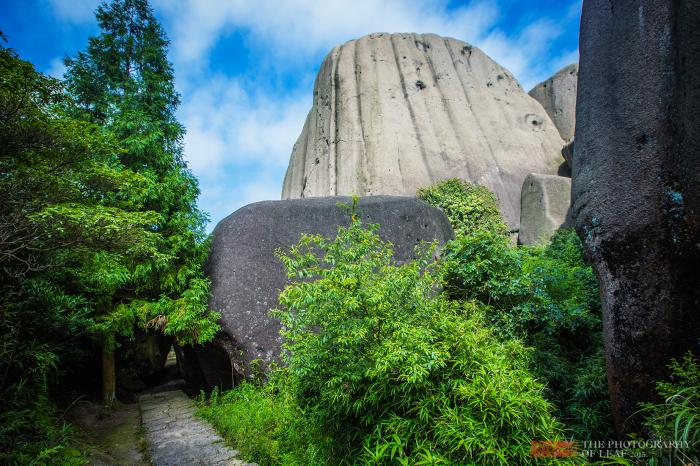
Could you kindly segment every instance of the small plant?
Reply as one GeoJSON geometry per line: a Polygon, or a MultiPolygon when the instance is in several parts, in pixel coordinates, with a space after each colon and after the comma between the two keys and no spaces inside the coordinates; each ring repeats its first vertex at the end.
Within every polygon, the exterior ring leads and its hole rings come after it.
{"type": "Polygon", "coordinates": [[[698,359],[689,351],[680,361],[673,359],[669,367],[671,371],[670,380],[657,382],[656,386],[658,394],[665,400],[660,404],[644,403],[642,412],[647,415],[644,426],[648,429],[651,439],[676,442],[680,447],[663,452],[655,451],[650,452],[649,462],[650,466],[680,464],[700,464],[700,367],[698,359]]]}
{"type": "Polygon", "coordinates": [[[417,196],[426,202],[444,211],[449,220],[457,236],[469,234],[477,230],[486,230],[498,234],[507,234],[507,228],[501,217],[495,195],[485,187],[475,185],[461,179],[454,178],[446,180],[433,186],[426,187],[418,190],[417,196]]]}

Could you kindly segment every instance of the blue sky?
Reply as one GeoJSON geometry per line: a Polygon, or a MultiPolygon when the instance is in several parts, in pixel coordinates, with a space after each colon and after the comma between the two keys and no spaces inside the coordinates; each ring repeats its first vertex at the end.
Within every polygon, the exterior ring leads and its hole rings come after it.
{"type": "MultiPolygon", "coordinates": [[[[282,182],[292,148],[312,102],[313,81],[323,57],[333,46],[372,32],[431,32],[463,40],[479,47],[511,72],[527,90],[565,65],[578,60],[578,32],[582,0],[476,0],[472,1],[418,0],[150,0],[171,42],[169,56],[174,65],[177,87],[183,98],[178,116],[188,131],[185,141],[185,155],[201,186],[200,207],[211,214],[210,230],[219,220],[249,202],[280,198],[282,182]]],[[[93,13],[100,0],[1,0],[0,28],[21,57],[34,63],[39,70],[60,77],[63,71],[62,58],[84,48],[89,36],[98,32],[93,13]]]]}

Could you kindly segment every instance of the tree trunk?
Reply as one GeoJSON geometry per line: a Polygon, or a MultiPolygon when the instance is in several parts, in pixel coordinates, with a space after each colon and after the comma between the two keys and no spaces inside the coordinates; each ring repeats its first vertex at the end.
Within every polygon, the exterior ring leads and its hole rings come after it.
{"type": "Polygon", "coordinates": [[[102,346],[102,394],[103,402],[107,405],[112,404],[115,400],[116,383],[115,360],[114,350],[105,339],[102,346]]]}

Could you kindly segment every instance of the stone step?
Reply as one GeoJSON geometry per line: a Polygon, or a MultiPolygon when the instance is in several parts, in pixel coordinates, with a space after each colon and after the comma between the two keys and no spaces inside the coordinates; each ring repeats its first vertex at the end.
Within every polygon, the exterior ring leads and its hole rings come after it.
{"type": "Polygon", "coordinates": [[[181,466],[188,465],[211,466],[258,466],[253,463],[247,463],[237,457],[241,452],[226,445],[222,439],[208,423],[194,415],[196,408],[195,402],[180,390],[159,391],[143,394],[139,398],[139,404],[145,436],[151,461],[154,466],[181,466]]]}

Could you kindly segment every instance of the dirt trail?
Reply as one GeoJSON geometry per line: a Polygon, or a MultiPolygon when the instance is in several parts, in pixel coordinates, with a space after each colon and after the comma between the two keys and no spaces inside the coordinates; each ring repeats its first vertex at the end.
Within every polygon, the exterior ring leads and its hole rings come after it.
{"type": "Polygon", "coordinates": [[[97,466],[117,465],[140,466],[149,464],[143,453],[145,445],[141,430],[140,415],[137,403],[128,404],[118,403],[108,408],[92,402],[81,402],[71,410],[70,420],[78,426],[86,444],[84,448],[88,451],[89,464],[97,466]]]}

